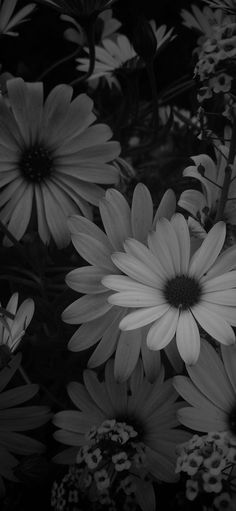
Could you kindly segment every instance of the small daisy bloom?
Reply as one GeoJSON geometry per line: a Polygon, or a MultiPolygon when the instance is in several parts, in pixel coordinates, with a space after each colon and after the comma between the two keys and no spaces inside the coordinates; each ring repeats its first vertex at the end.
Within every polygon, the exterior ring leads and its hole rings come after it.
{"type": "Polygon", "coordinates": [[[18,36],[19,34],[13,30],[16,26],[26,21],[28,21],[27,16],[32,13],[35,8],[35,4],[33,3],[28,4],[13,15],[16,5],[18,0],[0,0],[0,35],[18,36]]]}
{"type": "Polygon", "coordinates": [[[201,432],[227,432],[236,438],[236,375],[235,371],[236,359],[236,346],[221,346],[221,351],[222,359],[208,342],[202,339],[201,350],[198,362],[193,366],[186,366],[189,377],[181,376],[174,377],[174,386],[178,392],[190,406],[180,409],[178,413],[178,417],[181,423],[193,430],[201,432]]]}
{"type": "MultiPolygon", "coordinates": [[[[222,191],[229,152],[229,148],[228,144],[217,143],[216,156],[216,163],[212,158],[205,154],[201,154],[196,156],[191,157],[194,163],[186,168],[183,172],[183,176],[197,179],[200,183],[202,187],[202,192],[195,190],[186,190],[181,194],[178,205],[189,212],[197,222],[203,226],[208,223],[214,221],[222,191]]],[[[231,167],[232,171],[228,195],[224,213],[224,221],[236,225],[236,157],[231,167]]],[[[231,140],[231,130],[225,129],[225,138],[231,140]]],[[[190,225],[194,228],[194,223],[191,221],[190,225]]]]}
{"type": "Polygon", "coordinates": [[[147,344],[150,349],[159,350],[167,346],[175,335],[179,353],[186,364],[196,364],[200,351],[200,342],[199,325],[215,339],[227,345],[235,343],[235,335],[231,325],[236,326],[236,271],[227,271],[235,267],[236,248],[231,252],[226,251],[218,258],[225,242],[226,228],[224,222],[217,223],[210,231],[198,250],[190,258],[190,235],[187,222],[182,214],[176,214],[169,220],[162,218],[157,222],[155,231],[148,235],[148,247],[133,238],[124,242],[125,253],[119,252],[112,255],[112,262],[126,275],[111,275],[101,279],[104,286],[117,292],[113,295],[108,297],[108,303],[128,308],[132,307],[137,309],[121,319],[120,326],[122,331],[133,330],[151,324],[147,336],[147,344]]]}
{"type": "Polygon", "coordinates": [[[15,455],[30,455],[36,453],[44,452],[44,445],[39,441],[20,433],[37,428],[46,423],[50,417],[49,408],[46,406],[22,406],[27,400],[31,400],[38,392],[39,386],[35,384],[26,384],[6,390],[7,385],[13,377],[15,373],[19,368],[21,360],[20,353],[12,358],[8,366],[0,371],[0,472],[0,498],[5,492],[4,478],[13,481],[18,481],[12,472],[18,463],[18,461],[15,455]]]}
{"type": "MultiPolygon", "coordinates": [[[[78,463],[94,445],[101,445],[101,456],[109,460],[109,464],[113,464],[113,472],[119,477],[128,466],[124,463],[127,455],[130,460],[130,446],[138,452],[140,448],[144,456],[144,466],[136,464],[136,469],[131,472],[137,476],[142,489],[142,470],[151,477],[146,491],[153,492],[151,481],[155,479],[162,481],[171,482],[176,480],[175,468],[176,456],[176,445],[180,443],[182,438],[189,438],[189,434],[176,428],[178,424],[176,413],[182,403],[176,401],[177,395],[173,388],[171,379],[163,382],[164,370],[162,369],[155,383],[149,383],[144,376],[141,361],[137,366],[130,379],[123,383],[117,383],[114,378],[114,372],[113,361],[109,360],[105,368],[105,380],[100,382],[94,372],[90,370],[84,370],[84,384],[73,382],[69,383],[67,388],[70,398],[78,410],[68,410],[60,412],[54,415],[53,423],[59,430],[54,433],[55,439],[71,447],[58,454],[54,459],[55,463],[68,464],[78,463]],[[104,440],[118,425],[121,433],[127,431],[128,435],[123,444],[118,441],[119,449],[123,454],[119,457],[122,465],[117,467],[119,459],[114,459],[114,447],[109,449],[110,442],[104,444],[104,440]],[[104,423],[110,423],[110,431],[101,432],[99,426],[104,423]]],[[[149,508],[155,510],[155,499],[154,505],[149,508]]]]}
{"type": "MultiPolygon", "coordinates": [[[[66,284],[77,292],[86,294],[67,307],[63,313],[62,318],[68,324],[84,324],[76,330],[69,343],[68,348],[72,351],[80,351],[99,343],[88,361],[88,367],[92,368],[104,363],[115,351],[115,375],[118,380],[125,380],[131,374],[141,353],[147,376],[150,380],[154,380],[159,371],[159,354],[154,354],[146,347],[146,329],[142,328],[133,332],[121,332],[119,328],[120,320],[129,312],[120,307],[114,306],[107,300],[111,293],[101,283],[102,278],[111,273],[121,273],[112,261],[112,255],[115,250],[123,250],[123,243],[127,237],[133,236],[136,240],[146,242],[149,232],[156,225],[157,219],[161,216],[167,216],[171,217],[175,210],[176,202],[174,192],[169,189],[164,196],[154,217],[153,212],[153,204],[151,196],[146,186],[140,183],[134,190],[131,208],[121,193],[113,189],[109,189],[106,193],[105,198],[100,201],[99,207],[105,233],[92,222],[80,216],[72,216],[68,221],[72,242],[77,252],[92,266],[85,266],[71,271],[66,277],[66,284]]],[[[176,358],[175,347],[172,353],[167,352],[174,364],[176,358]]]]}
{"type": "Polygon", "coordinates": [[[4,322],[0,321],[0,362],[1,360],[1,347],[7,347],[9,353],[13,353],[17,348],[21,340],[25,333],[25,331],[32,319],[34,312],[34,301],[29,298],[22,303],[18,309],[19,293],[14,293],[10,299],[6,307],[6,311],[9,315],[3,313],[3,321],[4,322]]]}
{"type": "MultiPolygon", "coordinates": [[[[98,46],[95,46],[95,64],[93,74],[89,77],[89,81],[103,77],[104,77],[111,88],[114,83],[119,85],[115,76],[114,77],[114,72],[124,67],[129,68],[136,61],[140,60],[126,35],[118,34],[115,40],[107,38],[102,41],[102,45],[98,46]]],[[[89,67],[89,57],[82,57],[77,59],[78,65],[76,70],[87,73],[89,67]]]]}
{"type": "Polygon", "coordinates": [[[1,151],[0,160],[0,219],[18,240],[24,235],[31,219],[37,218],[38,231],[43,243],[49,243],[51,236],[59,248],[65,247],[71,241],[67,223],[67,216],[80,212],[91,219],[91,207],[88,203],[97,205],[104,192],[96,183],[105,184],[118,182],[118,170],[110,162],[118,156],[120,149],[119,142],[108,141],[112,135],[110,128],[104,124],[90,125],[97,119],[92,111],[93,101],[85,94],[81,94],[71,101],[73,90],[69,85],[58,85],[52,90],[43,105],[43,83],[26,83],[20,78],[8,80],[7,85],[9,105],[0,96],[0,109],[1,113],[0,136],[1,151]]]}

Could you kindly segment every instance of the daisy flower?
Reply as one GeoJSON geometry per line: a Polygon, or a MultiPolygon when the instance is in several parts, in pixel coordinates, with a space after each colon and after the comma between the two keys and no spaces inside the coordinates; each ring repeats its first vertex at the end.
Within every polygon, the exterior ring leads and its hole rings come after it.
{"type": "Polygon", "coordinates": [[[0,0],[0,35],[18,36],[19,34],[13,30],[16,26],[26,21],[28,21],[27,16],[32,13],[35,8],[35,3],[31,3],[27,5],[21,9],[13,15],[17,2],[17,0],[0,0]]]}
{"type": "MultiPolygon", "coordinates": [[[[21,340],[25,333],[25,331],[32,319],[34,312],[34,301],[29,298],[22,302],[22,303],[18,309],[19,293],[14,293],[11,297],[6,307],[6,312],[11,314],[3,315],[3,321],[0,321],[0,353],[2,352],[1,348],[7,349],[8,354],[14,352],[17,348],[21,340]],[[13,316],[13,318],[9,316],[13,316]]],[[[0,354],[0,365],[1,363],[1,356],[0,354]]]]}
{"type": "MultiPolygon", "coordinates": [[[[225,167],[226,169],[229,153],[229,145],[218,143],[216,151],[216,163],[212,158],[205,154],[203,154],[191,157],[195,165],[188,166],[183,172],[183,177],[190,177],[196,179],[200,182],[202,188],[202,192],[195,190],[186,190],[181,194],[178,205],[189,212],[193,217],[197,223],[190,221],[191,228],[199,228],[199,221],[202,227],[213,223],[217,210],[222,191],[225,175],[225,167]]],[[[236,224],[236,157],[231,167],[232,171],[231,178],[227,200],[224,212],[224,221],[232,224],[236,224]]],[[[225,130],[225,138],[231,141],[231,130],[225,130]]]]}
{"type": "Polygon", "coordinates": [[[178,413],[178,417],[181,423],[193,430],[201,432],[227,432],[232,436],[236,437],[236,375],[235,371],[236,359],[236,346],[221,346],[221,352],[222,358],[209,343],[202,339],[201,352],[197,363],[193,366],[186,366],[189,377],[185,376],[178,376],[174,377],[174,385],[177,391],[186,401],[191,406],[181,408],[178,413]]]}
{"type": "MultiPolygon", "coordinates": [[[[107,38],[102,41],[102,45],[95,45],[95,64],[93,73],[89,78],[90,81],[103,77],[105,78],[110,88],[114,83],[119,86],[115,76],[113,76],[116,71],[124,67],[130,67],[139,60],[136,52],[127,37],[122,34],[118,34],[115,40],[107,38]]],[[[78,65],[77,67],[78,71],[87,73],[89,68],[89,63],[90,61],[88,57],[82,57],[77,59],[78,65]]],[[[86,47],[85,52],[89,51],[86,47]]]]}
{"type": "MultiPolygon", "coordinates": [[[[119,270],[112,261],[112,255],[115,250],[123,250],[123,243],[127,237],[133,236],[137,240],[146,242],[149,231],[154,228],[159,216],[172,216],[176,203],[174,193],[169,189],[164,196],[154,217],[152,200],[149,190],[142,184],[138,184],[134,190],[131,208],[121,193],[113,189],[109,189],[106,193],[105,198],[101,200],[99,208],[104,227],[105,233],[90,221],[80,216],[72,216],[68,222],[71,234],[72,243],[77,251],[91,266],[85,266],[74,270],[66,276],[66,284],[77,292],[86,294],[67,307],[61,317],[68,324],[84,324],[76,330],[69,343],[68,348],[72,351],[79,351],[93,346],[100,341],[88,362],[90,369],[104,363],[115,351],[115,377],[120,380],[125,380],[131,373],[136,365],[140,352],[142,356],[146,374],[153,381],[159,372],[159,355],[151,353],[146,347],[146,329],[142,328],[133,332],[121,332],[119,328],[120,320],[128,313],[123,308],[111,305],[107,300],[111,293],[101,283],[102,278],[111,273],[121,274],[119,270]]],[[[176,360],[176,355],[168,352],[171,360],[176,360]]]]}
{"type": "Polygon", "coordinates": [[[103,286],[118,292],[107,297],[108,303],[125,307],[133,307],[137,309],[123,318],[120,323],[121,330],[127,331],[136,329],[151,324],[147,336],[147,344],[150,349],[159,350],[167,346],[175,335],[179,353],[186,364],[196,364],[200,350],[200,342],[199,325],[215,339],[227,345],[235,343],[235,335],[231,325],[236,326],[236,271],[228,271],[235,267],[236,248],[232,251],[226,251],[218,258],[225,241],[226,227],[223,222],[217,223],[210,231],[198,250],[190,258],[190,235],[188,225],[182,214],[175,214],[169,222],[165,217],[158,220],[155,231],[148,235],[148,247],[134,239],[125,241],[124,246],[126,253],[120,252],[113,254],[112,261],[125,275],[113,275],[107,276],[102,279],[103,286]]]}
{"type": "MultiPolygon", "coordinates": [[[[94,372],[90,370],[84,370],[84,385],[76,382],[70,382],[67,388],[70,398],[78,410],[68,410],[59,412],[54,416],[53,423],[60,429],[54,433],[56,440],[71,447],[57,455],[53,460],[58,463],[67,464],[79,463],[85,459],[87,465],[97,477],[100,470],[100,462],[106,458],[106,463],[102,468],[107,473],[119,476],[125,469],[129,475],[129,470],[137,476],[142,489],[147,497],[149,492],[153,492],[151,482],[154,478],[160,481],[174,482],[176,476],[174,469],[176,458],[175,448],[188,433],[175,429],[179,425],[175,415],[182,403],[176,403],[177,394],[172,387],[172,380],[163,381],[164,373],[162,369],[155,383],[149,383],[143,374],[142,364],[139,363],[129,381],[124,383],[115,383],[113,361],[109,360],[105,368],[105,381],[100,382],[94,372]],[[111,440],[120,445],[119,449],[123,452],[115,455],[112,442],[103,442],[111,430],[111,440]],[[144,469],[144,475],[150,475],[150,483],[148,487],[142,486],[142,473],[144,469]],[[131,460],[131,439],[134,451],[141,454],[135,458],[131,460]],[[135,464],[134,472],[130,465],[135,464]]],[[[153,505],[149,508],[155,511],[155,499],[153,505]]],[[[109,487],[108,479],[105,486],[109,487]]]]}
{"type": "Polygon", "coordinates": [[[21,239],[26,231],[31,218],[37,218],[38,231],[43,243],[49,243],[51,236],[59,248],[65,247],[71,241],[67,224],[67,217],[80,211],[91,219],[91,207],[88,202],[97,205],[104,192],[96,183],[108,184],[118,182],[118,170],[109,163],[117,157],[120,151],[119,143],[111,141],[112,132],[106,124],[91,125],[97,119],[92,111],[93,101],[85,94],[81,94],[71,101],[73,90],[69,85],[58,85],[52,90],[43,105],[43,83],[25,83],[20,77],[7,81],[9,107],[2,97],[0,100],[1,122],[0,135],[1,153],[0,160],[0,218],[17,240],[21,239]]]}
{"type": "Polygon", "coordinates": [[[11,481],[18,481],[13,473],[14,469],[18,463],[18,459],[14,455],[29,455],[42,452],[45,449],[42,443],[21,433],[23,432],[37,428],[44,424],[49,420],[50,416],[49,410],[47,406],[22,406],[27,400],[31,400],[38,392],[39,386],[35,384],[29,384],[11,388],[6,390],[7,386],[20,366],[21,358],[20,353],[12,358],[8,366],[0,371],[0,457],[1,461],[0,466],[0,497],[5,493],[5,487],[3,479],[7,479],[11,481]]]}

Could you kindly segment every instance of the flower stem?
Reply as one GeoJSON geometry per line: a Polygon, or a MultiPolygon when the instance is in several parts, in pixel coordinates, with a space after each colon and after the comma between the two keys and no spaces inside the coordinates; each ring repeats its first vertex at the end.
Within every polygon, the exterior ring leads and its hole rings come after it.
{"type": "Polygon", "coordinates": [[[20,364],[19,368],[19,371],[26,384],[31,384],[31,382],[23,367],[20,364]]]}
{"type": "Polygon", "coordinates": [[[40,81],[52,71],[56,68],[68,61],[78,56],[81,51],[81,46],[78,47],[78,48],[68,55],[62,58],[55,62],[41,73],[36,79],[36,81],[40,81]]]}
{"type": "Polygon", "coordinates": [[[158,100],[157,87],[156,78],[154,70],[154,64],[152,59],[151,61],[146,63],[146,67],[151,88],[153,107],[153,125],[155,132],[158,128],[159,124],[159,105],[158,100]]]}
{"type": "Polygon", "coordinates": [[[89,67],[87,73],[83,76],[76,79],[69,83],[73,87],[74,87],[81,83],[85,82],[93,73],[95,65],[95,24],[94,20],[92,20],[85,29],[86,31],[88,44],[89,54],[89,67]]]}
{"type": "Polygon", "coordinates": [[[223,220],[224,211],[228,197],[229,187],[230,187],[232,171],[232,167],[231,166],[234,160],[236,151],[236,121],[235,119],[234,124],[232,129],[232,133],[230,145],[229,154],[226,167],[225,170],[225,175],[221,194],[219,204],[216,215],[215,219],[215,223],[221,220],[223,220]]]}

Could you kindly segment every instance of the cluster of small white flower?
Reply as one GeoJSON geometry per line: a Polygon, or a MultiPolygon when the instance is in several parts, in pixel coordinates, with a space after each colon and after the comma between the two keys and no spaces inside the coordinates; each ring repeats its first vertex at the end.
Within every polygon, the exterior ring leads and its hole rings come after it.
{"type": "Polygon", "coordinates": [[[236,474],[236,440],[226,432],[211,432],[203,436],[195,435],[186,443],[179,447],[179,455],[176,466],[176,473],[182,472],[190,476],[186,481],[186,498],[191,501],[195,500],[197,496],[203,493],[208,493],[212,494],[213,498],[212,504],[214,509],[221,509],[222,499],[226,498],[230,505],[235,504],[235,496],[232,494],[235,482],[236,474]],[[214,494],[220,494],[216,498],[214,494]]]}

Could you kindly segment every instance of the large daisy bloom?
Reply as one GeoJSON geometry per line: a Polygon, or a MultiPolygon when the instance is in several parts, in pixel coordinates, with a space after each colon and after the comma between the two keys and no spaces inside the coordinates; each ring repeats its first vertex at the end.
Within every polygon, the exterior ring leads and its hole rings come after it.
{"type": "Polygon", "coordinates": [[[48,243],[52,236],[59,249],[69,244],[70,236],[67,224],[67,216],[80,212],[91,219],[91,207],[88,203],[97,205],[104,192],[96,183],[105,184],[115,183],[118,179],[118,170],[109,163],[117,157],[120,151],[119,143],[111,141],[112,132],[106,124],[91,125],[97,119],[92,111],[93,101],[85,94],[81,94],[71,101],[73,90],[69,85],[58,85],[52,90],[43,105],[43,83],[25,83],[20,77],[7,81],[9,106],[0,97],[0,110],[1,114],[0,133],[1,154],[0,159],[0,219],[17,239],[21,239],[27,229],[30,219],[37,218],[38,232],[43,242],[48,243]]]}
{"type": "Polygon", "coordinates": [[[201,432],[209,432],[213,431],[220,432],[226,431],[231,435],[236,436],[236,374],[235,370],[236,364],[236,346],[221,346],[221,357],[216,351],[208,342],[202,339],[201,352],[197,364],[193,366],[186,366],[189,377],[185,376],[178,376],[174,377],[174,385],[179,394],[183,397],[190,406],[181,408],[178,413],[178,417],[181,423],[193,430],[201,432]]]}
{"type": "Polygon", "coordinates": [[[19,34],[13,30],[16,26],[28,20],[26,17],[35,9],[35,4],[31,3],[25,6],[17,12],[18,13],[13,14],[18,0],[0,0],[0,35],[18,36],[19,34]]]}
{"type": "MultiPolygon", "coordinates": [[[[19,294],[15,292],[11,297],[6,307],[6,313],[8,314],[2,316],[2,321],[0,321],[0,354],[1,352],[1,347],[5,347],[12,353],[16,350],[21,340],[25,333],[26,329],[31,321],[34,313],[34,301],[29,298],[23,301],[21,305],[18,308],[19,294]]],[[[0,365],[1,363],[1,354],[0,356],[0,365]]]]}
{"type": "MultiPolygon", "coordinates": [[[[216,154],[216,163],[212,158],[205,154],[201,154],[196,156],[191,157],[194,163],[183,170],[183,176],[197,179],[200,183],[202,188],[202,192],[195,190],[185,190],[181,195],[178,204],[181,208],[186,209],[193,217],[196,221],[200,222],[203,226],[210,221],[213,222],[222,192],[223,185],[225,177],[225,171],[227,164],[229,153],[229,144],[217,143],[216,154]]],[[[232,224],[236,224],[236,157],[231,167],[232,173],[230,179],[229,189],[224,214],[224,220],[232,224]]],[[[225,138],[230,140],[232,135],[228,128],[225,132],[225,138]]]]}
{"type": "Polygon", "coordinates": [[[148,235],[148,247],[134,239],[127,240],[124,244],[125,252],[118,252],[112,256],[112,262],[126,275],[113,275],[102,278],[102,283],[108,288],[118,292],[108,298],[108,303],[125,307],[132,307],[137,308],[121,320],[120,325],[121,330],[127,331],[136,329],[151,324],[147,336],[147,344],[150,349],[159,350],[167,346],[175,335],[179,352],[185,363],[190,364],[196,363],[200,352],[200,342],[199,325],[215,339],[227,345],[235,343],[235,335],[231,325],[236,326],[236,271],[228,271],[235,267],[236,249],[226,251],[219,257],[224,244],[226,233],[226,225],[222,222],[217,223],[210,231],[198,250],[190,258],[190,235],[188,225],[182,214],[175,214],[169,222],[165,217],[158,220],[155,231],[148,235]]]}
{"type": "MultiPolygon", "coordinates": [[[[145,471],[155,479],[162,481],[173,482],[176,478],[174,471],[176,456],[175,447],[189,434],[175,428],[179,425],[175,415],[182,403],[175,401],[178,395],[173,388],[172,379],[164,381],[164,371],[162,367],[158,379],[153,383],[149,383],[144,376],[141,361],[137,366],[129,381],[122,383],[117,383],[114,378],[113,361],[109,360],[105,368],[105,381],[100,382],[94,372],[90,370],[84,370],[84,385],[77,382],[70,382],[67,388],[70,399],[78,410],[65,410],[54,415],[53,423],[60,429],[53,434],[58,441],[71,447],[55,456],[54,462],[65,464],[75,463],[81,455],[79,451],[82,446],[85,453],[90,440],[96,436],[103,442],[103,447],[98,443],[96,454],[100,455],[98,461],[103,457],[106,445],[103,439],[105,433],[114,428],[116,421],[119,427],[119,434],[122,438],[122,462],[127,470],[132,466],[126,462],[130,459],[128,448],[129,444],[127,435],[132,429],[132,441],[136,451],[141,445],[145,459],[145,471]]],[[[112,448],[108,453],[110,461],[119,464],[118,456],[114,459],[114,451],[112,448]]],[[[133,472],[138,475],[142,470],[142,464],[133,472]]],[[[152,505],[149,509],[155,511],[155,499],[152,505]]],[[[92,449],[90,449],[91,459],[88,465],[92,466],[92,449]]],[[[149,492],[153,491],[150,483],[147,489],[149,492]]],[[[94,462],[94,467],[99,471],[99,465],[94,462]]]]}
{"type": "Polygon", "coordinates": [[[21,358],[20,353],[12,358],[8,366],[1,370],[0,375],[0,476],[0,498],[5,491],[4,478],[13,481],[18,481],[12,472],[19,462],[15,455],[30,455],[36,453],[44,452],[44,445],[39,441],[27,436],[23,432],[28,431],[39,427],[47,422],[50,417],[49,408],[46,406],[24,406],[25,402],[32,399],[37,393],[39,389],[38,384],[26,384],[16,387],[12,387],[6,390],[7,386],[20,366],[21,358]]]}
{"type": "Polygon", "coordinates": [[[92,368],[98,366],[106,361],[115,351],[115,375],[118,380],[125,380],[131,374],[141,353],[146,373],[149,379],[154,380],[159,371],[159,355],[149,351],[146,345],[146,328],[139,329],[134,332],[121,332],[119,328],[120,321],[128,312],[122,308],[115,306],[108,302],[108,297],[112,294],[101,283],[102,278],[111,273],[121,274],[119,270],[112,261],[112,255],[115,250],[123,250],[123,243],[127,237],[133,236],[136,240],[146,242],[149,231],[154,228],[159,216],[167,216],[171,217],[175,210],[176,203],[174,194],[170,189],[166,192],[154,217],[153,204],[150,193],[144,184],[138,184],[134,190],[131,208],[121,193],[113,189],[109,189],[106,193],[105,198],[101,200],[99,208],[104,227],[105,233],[92,222],[80,216],[73,216],[68,220],[72,242],[77,251],[90,265],[73,270],[66,277],[66,283],[77,292],[86,294],[67,307],[63,313],[62,318],[68,324],[84,324],[76,330],[69,343],[68,348],[73,351],[80,351],[99,343],[88,361],[88,366],[92,368]]]}

